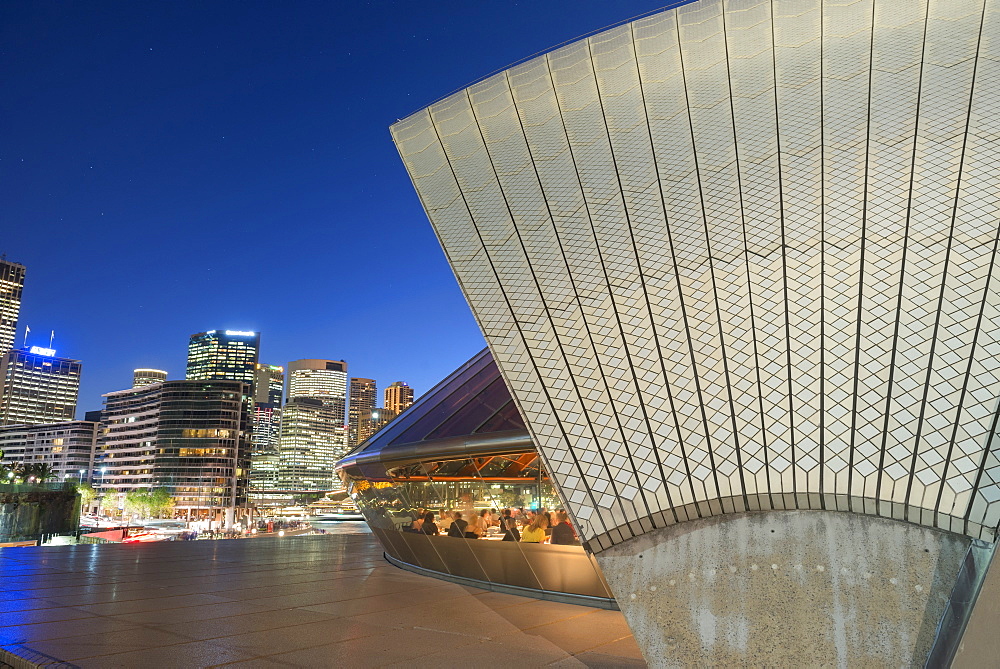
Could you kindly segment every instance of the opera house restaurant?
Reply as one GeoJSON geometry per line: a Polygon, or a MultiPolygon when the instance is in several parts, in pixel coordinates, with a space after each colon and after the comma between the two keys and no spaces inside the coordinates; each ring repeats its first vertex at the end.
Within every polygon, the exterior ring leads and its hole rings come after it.
{"type": "Polygon", "coordinates": [[[337,464],[337,472],[383,547],[387,560],[401,568],[450,581],[505,592],[607,608],[619,608],[595,560],[565,527],[557,529],[530,520],[545,510],[555,523],[562,507],[524,423],[488,349],[482,351],[423,396],[395,420],[337,464]],[[468,525],[464,533],[448,532],[458,514],[468,525]],[[546,533],[540,543],[517,539],[542,538],[539,529],[546,533]],[[510,521],[502,515],[510,509],[510,521]]]}

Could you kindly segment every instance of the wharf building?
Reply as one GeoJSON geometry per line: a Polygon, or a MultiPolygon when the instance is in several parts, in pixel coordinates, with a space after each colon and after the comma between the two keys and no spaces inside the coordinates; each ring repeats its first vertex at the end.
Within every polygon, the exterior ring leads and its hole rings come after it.
{"type": "Polygon", "coordinates": [[[138,368],[133,371],[133,388],[139,388],[156,383],[160,383],[167,380],[167,371],[148,368],[138,368]]]}
{"type": "Polygon", "coordinates": [[[0,425],[33,425],[57,422],[72,421],[75,417],[78,399],[82,362],[73,359],[57,357],[54,349],[33,346],[11,350],[0,355],[0,410],[0,425]]]}
{"type": "Polygon", "coordinates": [[[4,464],[45,464],[50,467],[57,482],[73,479],[84,481],[91,480],[93,473],[99,423],[92,421],[68,421],[64,422],[35,425],[9,425],[0,427],[0,461],[4,464]]]}
{"type": "Polygon", "coordinates": [[[127,490],[144,487],[166,487],[175,500],[175,511],[190,518],[224,520],[228,527],[246,506],[250,460],[250,418],[246,398],[250,392],[248,384],[241,381],[178,380],[159,383],[106,394],[98,446],[98,468],[97,487],[107,494],[124,494],[127,490]]]}
{"type": "Polygon", "coordinates": [[[371,414],[377,407],[377,385],[375,380],[364,378],[351,378],[348,411],[348,437],[350,446],[356,446],[367,440],[371,433],[371,414]]]}
{"type": "Polygon", "coordinates": [[[280,435],[281,409],[284,392],[284,367],[258,363],[256,369],[252,423],[252,434],[250,484],[252,490],[272,490],[278,488],[279,439],[280,435]]]}
{"type": "Polygon", "coordinates": [[[16,339],[17,327],[25,279],[26,269],[24,265],[8,261],[5,256],[0,256],[0,355],[14,348],[14,343],[16,339]]]}
{"type": "Polygon", "coordinates": [[[1000,385],[1000,294],[995,283],[1000,235],[1000,131],[995,110],[1000,88],[1000,7],[995,0],[862,0],[845,4],[831,0],[697,0],[603,31],[504,70],[394,124],[391,132],[423,205],[560,497],[606,577],[650,665],[943,665],[957,642],[983,569],[995,550],[1000,513],[997,398],[1000,385]]]}
{"type": "Polygon", "coordinates": [[[398,381],[390,384],[384,391],[384,408],[397,416],[413,404],[414,398],[414,390],[404,382],[398,381]]]}

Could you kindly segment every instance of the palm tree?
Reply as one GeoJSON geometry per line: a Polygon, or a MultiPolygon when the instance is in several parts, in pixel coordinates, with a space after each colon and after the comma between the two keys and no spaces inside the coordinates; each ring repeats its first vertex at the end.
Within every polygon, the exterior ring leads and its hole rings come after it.
{"type": "Polygon", "coordinates": [[[51,479],[56,478],[56,473],[52,470],[51,466],[46,463],[30,463],[22,465],[21,479],[29,480],[34,479],[34,482],[43,483],[51,479]]]}

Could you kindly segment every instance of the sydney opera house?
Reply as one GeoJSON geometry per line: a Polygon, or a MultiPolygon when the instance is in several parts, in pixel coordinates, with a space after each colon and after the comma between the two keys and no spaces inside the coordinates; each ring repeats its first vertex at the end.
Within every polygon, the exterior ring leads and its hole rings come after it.
{"type": "MultiPolygon", "coordinates": [[[[582,542],[571,555],[580,583],[555,583],[524,549],[515,556],[536,578],[514,586],[617,602],[651,665],[891,666],[946,663],[959,641],[994,548],[1000,516],[1000,461],[997,454],[1000,387],[1000,293],[995,283],[1000,236],[1000,0],[697,0],[626,23],[517,64],[395,123],[391,132],[428,217],[484,335],[509,404],[480,408],[476,418],[434,437],[430,428],[375,447],[379,458],[354,453],[341,470],[354,488],[380,485],[421,508],[478,493],[447,490],[449,479],[479,480],[483,496],[567,510],[582,542]],[[420,463],[457,462],[444,472],[420,463]]],[[[456,576],[458,562],[480,566],[458,577],[502,582],[503,559],[450,537],[412,537],[381,529],[387,552],[400,562],[456,576]]],[[[359,493],[373,526],[392,527],[391,517],[359,493]]],[[[445,424],[427,402],[427,427],[445,424]]]]}

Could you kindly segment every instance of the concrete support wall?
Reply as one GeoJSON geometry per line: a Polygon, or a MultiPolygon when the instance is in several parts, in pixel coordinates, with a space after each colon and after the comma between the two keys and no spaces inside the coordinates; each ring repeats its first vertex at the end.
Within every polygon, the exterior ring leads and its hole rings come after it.
{"type": "Polygon", "coordinates": [[[966,537],[876,517],[824,511],[786,511],[707,518],[657,530],[597,554],[598,561],[650,666],[772,666],[879,667],[922,666],[970,541],[966,537]]]}

